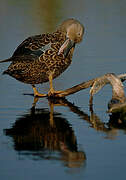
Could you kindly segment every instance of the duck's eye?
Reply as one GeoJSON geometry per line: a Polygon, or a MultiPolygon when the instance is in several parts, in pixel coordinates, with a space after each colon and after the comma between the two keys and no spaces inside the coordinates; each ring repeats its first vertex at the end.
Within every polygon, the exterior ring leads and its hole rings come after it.
{"type": "Polygon", "coordinates": [[[81,36],[81,33],[80,32],[76,35],[81,36]]]}

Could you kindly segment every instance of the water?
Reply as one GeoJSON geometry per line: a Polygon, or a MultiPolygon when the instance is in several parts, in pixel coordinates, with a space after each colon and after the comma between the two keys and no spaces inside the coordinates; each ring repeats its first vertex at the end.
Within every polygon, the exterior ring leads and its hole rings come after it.
{"type": "MultiPolygon", "coordinates": [[[[94,111],[90,113],[89,106],[89,89],[77,93],[67,97],[67,101],[54,102],[50,102],[46,99],[39,99],[35,110],[31,110],[32,104],[35,98],[23,94],[32,93],[32,88],[28,85],[21,83],[10,77],[1,75],[0,78],[0,167],[0,179],[4,180],[11,179],[53,179],[89,179],[125,179],[126,149],[125,137],[126,131],[125,124],[118,125],[112,121],[110,116],[106,113],[108,101],[112,98],[111,86],[107,86],[94,97],[94,111]]],[[[126,0],[119,1],[115,0],[104,1],[96,0],[60,1],[56,0],[54,1],[48,0],[44,1],[36,0],[27,1],[1,0],[0,11],[0,59],[5,59],[11,56],[16,47],[28,36],[45,32],[53,31],[58,24],[68,17],[73,17],[79,19],[84,25],[86,30],[83,42],[77,46],[73,58],[73,64],[58,78],[54,82],[56,89],[65,89],[79,83],[99,76],[109,72],[113,72],[117,74],[124,73],[126,64],[125,60],[126,54],[125,48],[126,36],[126,13],[125,9],[126,5],[126,0]]],[[[38,86],[40,92],[48,92],[48,83],[38,86]]],[[[0,74],[6,69],[9,63],[0,64],[0,74]]]]}

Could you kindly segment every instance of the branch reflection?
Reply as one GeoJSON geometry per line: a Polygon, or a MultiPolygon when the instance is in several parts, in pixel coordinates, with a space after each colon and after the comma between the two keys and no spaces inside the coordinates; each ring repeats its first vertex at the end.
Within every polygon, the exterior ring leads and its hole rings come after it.
{"type": "MultiPolygon", "coordinates": [[[[14,149],[22,155],[27,156],[35,160],[45,159],[52,160],[60,160],[66,166],[70,168],[77,167],[84,167],[86,160],[86,156],[84,152],[78,150],[78,146],[76,137],[72,128],[67,119],[63,117],[63,114],[54,112],[54,106],[63,106],[68,107],[70,111],[78,115],[82,120],[87,121],[88,124],[97,131],[105,132],[106,138],[110,139],[114,139],[118,133],[118,129],[122,129],[126,132],[126,126],[125,115],[126,113],[122,114],[122,116],[116,116],[111,114],[109,122],[107,123],[102,122],[98,116],[93,112],[93,109],[90,109],[90,115],[89,115],[81,110],[76,106],[72,103],[65,99],[50,99],[49,102],[50,110],[44,108],[42,109],[37,109],[33,106],[29,113],[25,114],[18,118],[13,126],[9,129],[5,129],[4,131],[6,135],[12,137],[14,142],[14,149]]],[[[37,99],[34,99],[34,106],[36,102],[37,102],[37,99]]]]}

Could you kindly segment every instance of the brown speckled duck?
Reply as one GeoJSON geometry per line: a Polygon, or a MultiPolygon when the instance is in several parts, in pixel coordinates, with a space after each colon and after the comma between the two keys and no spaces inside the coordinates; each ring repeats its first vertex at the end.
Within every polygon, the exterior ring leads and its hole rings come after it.
{"type": "Polygon", "coordinates": [[[39,35],[32,36],[23,41],[17,48],[11,58],[1,61],[0,62],[0,63],[5,62],[11,61],[12,62],[9,66],[8,69],[3,72],[3,74],[7,74],[22,82],[29,84],[31,84],[34,92],[34,96],[38,96],[40,97],[47,96],[46,94],[40,94],[37,90],[35,86],[35,84],[40,84],[49,81],[50,85],[50,89],[48,93],[48,96],[51,96],[56,93],[59,93],[59,91],[55,91],[53,87],[52,80],[57,77],[63,72],[64,72],[71,63],[72,59],[73,52],[76,44],[80,42],[82,39],[84,32],[84,28],[82,24],[77,20],[73,19],[67,19],[58,27],[56,31],[50,34],[50,33],[39,35]]]}

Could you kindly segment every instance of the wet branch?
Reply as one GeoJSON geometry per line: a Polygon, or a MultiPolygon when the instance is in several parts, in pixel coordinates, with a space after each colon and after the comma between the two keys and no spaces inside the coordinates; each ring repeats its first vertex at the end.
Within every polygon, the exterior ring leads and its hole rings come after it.
{"type": "MultiPolygon", "coordinates": [[[[106,77],[106,74],[100,77],[96,78],[95,78],[85,82],[79,83],[81,84],[76,85],[71,88],[65,89],[67,90],[62,91],[58,94],[55,94],[55,97],[64,97],[75,93],[84,89],[86,89],[90,87],[93,87],[91,86],[95,83],[94,82],[98,80],[98,79],[103,77],[103,79],[105,75],[106,77]]],[[[126,74],[119,74],[121,75],[117,75],[117,76],[122,82],[126,80],[126,74]]],[[[106,84],[108,83],[110,82],[106,82],[106,84]]],[[[112,74],[111,72],[110,74],[112,74]]]]}

